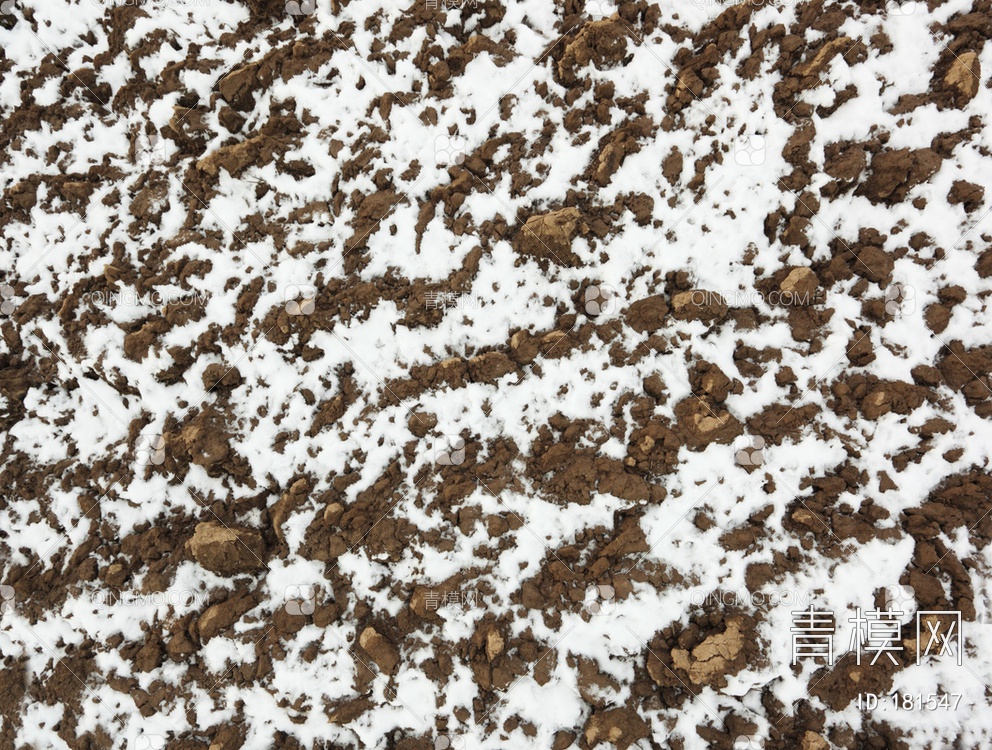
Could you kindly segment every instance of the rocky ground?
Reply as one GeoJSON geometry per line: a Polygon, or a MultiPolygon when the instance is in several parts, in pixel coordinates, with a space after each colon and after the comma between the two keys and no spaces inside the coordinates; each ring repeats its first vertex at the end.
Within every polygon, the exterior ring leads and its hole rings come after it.
{"type": "Polygon", "coordinates": [[[224,750],[278,748],[814,749],[992,747],[992,588],[988,580],[992,526],[992,313],[990,0],[910,2],[563,2],[275,0],[5,0],[0,6],[0,420],[0,748],[224,750]],[[860,610],[898,612],[893,649],[873,664],[857,655],[860,610]],[[829,612],[835,658],[795,658],[796,611],[829,612]],[[948,652],[916,658],[928,627],[944,634],[948,652]]]}

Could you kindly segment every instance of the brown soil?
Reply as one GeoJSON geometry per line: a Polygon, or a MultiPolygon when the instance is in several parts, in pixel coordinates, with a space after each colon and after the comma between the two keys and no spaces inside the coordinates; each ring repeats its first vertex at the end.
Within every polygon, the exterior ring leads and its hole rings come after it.
{"type": "MultiPolygon", "coordinates": [[[[809,568],[852,560],[854,550],[911,539],[912,555],[900,577],[921,609],[958,610],[969,625],[980,615],[981,554],[992,537],[989,467],[973,462],[974,425],[992,417],[992,345],[960,321],[983,320],[992,268],[986,184],[944,177],[964,159],[983,156],[988,83],[979,58],[992,32],[989,0],[930,29],[944,38],[926,90],[902,95],[884,120],[949,112],[956,126],[903,149],[873,122],[851,141],[827,142],[822,122],[865,91],[829,83],[893,48],[883,33],[841,35],[846,20],[883,17],[883,4],[808,3],[795,6],[795,19],[757,27],[763,3],[730,4],[693,31],[671,8],[631,1],[592,21],[576,0],[559,7],[558,34],[532,59],[541,124],[529,135],[514,125],[522,91],[503,93],[488,118],[458,101],[467,68],[519,64],[522,29],[503,28],[508,8],[495,0],[466,4],[456,15],[418,2],[398,17],[377,11],[355,28],[356,2],[317,3],[333,34],[305,15],[284,26],[286,2],[248,0],[244,23],[205,44],[190,44],[160,29],[132,38],[151,10],[109,6],[78,46],[42,52],[30,73],[0,52],[0,68],[21,98],[0,113],[0,162],[10,173],[0,201],[0,228],[21,269],[44,251],[17,234],[44,215],[68,234],[77,221],[96,228],[37,271],[66,268],[51,292],[4,271],[0,359],[3,582],[22,621],[43,631],[84,595],[161,595],[196,570],[205,587],[190,609],[170,608],[103,637],[79,629],[50,648],[4,653],[0,681],[0,747],[28,747],[17,732],[48,712],[65,746],[93,750],[120,746],[120,720],[93,723],[94,689],[117,701],[110,711],[156,720],[183,715],[192,727],[168,736],[168,750],[238,750],[252,741],[283,749],[308,746],[237,698],[257,691],[300,727],[313,715],[344,732],[397,710],[403,680],[413,672],[436,688],[436,724],[373,739],[358,732],[310,747],[430,748],[459,725],[512,746],[538,743],[539,726],[503,712],[505,695],[521,680],[542,687],[565,678],[582,711],[572,726],[554,727],[553,748],[680,748],[698,740],[720,749],[770,723],[768,749],[915,748],[895,725],[865,713],[859,730],[836,720],[862,692],[887,693],[910,658],[861,668],[848,656],[813,673],[795,706],[780,703],[773,680],[746,702],[729,689],[735,677],[770,665],[763,611],[693,603],[638,639],[613,672],[560,638],[571,624],[608,616],[588,606],[590,591],[604,609],[695,587],[682,560],[656,560],[657,521],[688,494],[683,463],[710,460],[720,489],[688,512],[674,538],[713,537],[721,548],[704,566],[736,566],[751,595],[809,568]],[[751,275],[767,305],[737,303],[682,260],[675,216],[703,199],[739,134],[712,114],[731,74],[742,83],[771,75],[769,114],[792,135],[772,146],[784,167],[775,201],[758,207],[758,237],[720,237],[712,260],[751,275]],[[450,123],[455,111],[478,137],[432,187],[417,187],[428,164],[382,164],[402,128],[450,123]],[[910,215],[940,202],[975,224],[957,249],[900,220],[821,228],[820,211],[845,200],[910,215]],[[549,290],[512,303],[535,314],[503,335],[500,309],[481,309],[485,336],[425,342],[469,313],[427,304],[441,294],[515,293],[540,272],[549,290]],[[80,168],[73,160],[72,125],[85,122],[92,133],[162,102],[175,102],[162,124],[129,132],[130,150],[80,168]],[[588,305],[587,287],[606,288],[607,246],[632,226],[665,240],[617,283],[615,313],[588,305]],[[354,73],[353,90],[378,92],[347,125],[315,132],[327,103],[277,98],[289,81],[323,89],[354,73]],[[742,454],[823,442],[841,458],[791,481],[756,458],[725,482],[742,454]],[[906,353],[891,295],[911,263],[934,280],[916,299],[921,327],[934,346],[906,353]],[[287,671],[332,662],[348,672],[346,696],[312,703],[283,694],[287,671]],[[125,287],[144,295],[169,285],[189,292],[210,284],[211,303],[167,303],[117,318],[92,299],[125,287]],[[402,272],[387,254],[407,219],[416,253],[457,252],[449,271],[402,272]],[[268,576],[296,562],[321,573],[326,589],[283,602],[268,576]],[[451,413],[479,409],[488,418],[514,388],[522,389],[522,433],[478,420],[451,427],[451,413]],[[561,194],[542,199],[558,142],[587,153],[561,194]],[[503,496],[523,497],[576,529],[565,541],[531,530],[532,516],[503,496]],[[284,300],[276,267],[290,259],[311,270],[312,297],[284,300]],[[373,377],[357,352],[394,346],[417,363],[373,377]],[[702,692],[719,699],[717,711],[685,738],[669,732],[702,692]],[[472,590],[483,611],[457,631],[436,602],[472,590]],[[90,394],[134,410],[113,446],[87,426],[117,414],[90,394]],[[232,228],[212,207],[234,180],[251,208],[232,228]],[[656,102],[610,78],[636,72],[664,81],[656,102]],[[526,207],[475,217],[468,207],[499,192],[526,207]],[[144,143],[151,134],[169,143],[166,162],[136,170],[144,143]],[[646,193],[623,184],[648,153],[659,184],[646,193]],[[845,354],[814,378],[800,364],[830,349],[839,334],[845,354]],[[433,581],[419,574],[429,556],[465,562],[433,581]],[[905,500],[922,468],[941,478],[916,504],[905,500]],[[120,363],[88,356],[94,335],[114,340],[120,363]],[[382,341],[355,341],[348,336],[369,319],[384,321],[382,341]],[[892,429],[906,433],[898,450],[879,456],[870,443],[892,429]],[[218,672],[212,660],[224,644],[251,655],[218,672]],[[316,141],[334,162],[332,171],[299,156],[316,141]],[[672,60],[647,73],[632,68],[665,47],[672,60]],[[412,77],[409,90],[386,92],[366,64],[392,82],[412,77]],[[967,278],[951,278],[942,259],[966,257],[967,278]],[[141,65],[163,49],[170,62],[153,77],[141,65]],[[602,418],[572,418],[575,392],[602,418]],[[25,528],[50,530],[49,553],[22,533],[25,528]],[[491,278],[508,253],[521,278],[491,278]],[[283,194],[282,182],[306,185],[306,203],[283,194]],[[205,74],[214,82],[202,98],[187,87],[205,74]],[[540,559],[512,558],[537,538],[540,559]],[[313,632],[346,634],[331,650],[313,632]],[[717,134],[724,140],[702,155],[695,144],[717,134]],[[224,63],[247,44],[266,51],[224,63]],[[746,395],[774,394],[748,413],[746,395]],[[517,578],[494,585],[511,558],[517,578]],[[193,711],[201,698],[229,714],[193,711]],[[620,372],[633,386],[598,386],[620,372]],[[189,387],[165,409],[158,395],[189,387]],[[426,460],[446,438],[446,461],[426,460]],[[550,413],[543,390],[560,381],[550,413]],[[778,502],[787,481],[800,495],[778,502]],[[271,168],[279,182],[252,177],[271,168]]],[[[33,10],[0,15],[2,29],[38,29],[33,10]]]]}

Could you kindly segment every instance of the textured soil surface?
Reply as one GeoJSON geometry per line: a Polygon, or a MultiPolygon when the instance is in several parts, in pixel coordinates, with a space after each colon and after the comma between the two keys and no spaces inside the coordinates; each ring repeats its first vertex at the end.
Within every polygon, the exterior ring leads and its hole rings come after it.
{"type": "Polygon", "coordinates": [[[992,431],[991,0],[722,2],[421,0],[410,6],[358,0],[3,0],[0,24],[0,749],[537,748],[860,750],[992,747],[992,431]],[[796,611],[830,612],[834,658],[795,658],[796,611]],[[858,614],[891,610],[900,629],[878,661],[860,656],[858,614]],[[946,652],[917,657],[928,630],[945,634],[946,652]]]}

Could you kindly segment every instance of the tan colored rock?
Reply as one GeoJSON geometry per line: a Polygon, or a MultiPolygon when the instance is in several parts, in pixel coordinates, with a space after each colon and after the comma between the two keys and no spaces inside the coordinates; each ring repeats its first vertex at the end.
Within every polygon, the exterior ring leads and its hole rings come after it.
{"type": "MultiPolygon", "coordinates": [[[[884,202],[891,203],[901,202],[914,187],[928,180],[940,169],[943,159],[939,153],[930,148],[914,149],[902,149],[881,151],[873,155],[870,164],[870,175],[857,192],[865,195],[874,203],[884,202]]],[[[869,248],[858,253],[860,262],[853,269],[857,274],[867,270],[861,264],[863,263],[871,269],[868,276],[870,281],[878,281],[878,270],[874,269],[872,259],[865,258],[866,253],[877,257],[879,261],[883,252],[880,248],[869,248]]]]}
{"type": "Polygon", "coordinates": [[[741,653],[744,646],[743,636],[738,620],[729,620],[725,632],[711,636],[698,645],[692,652],[693,661],[688,671],[690,679],[696,684],[707,684],[724,674],[741,653]]]}
{"type": "Polygon", "coordinates": [[[807,267],[797,267],[792,269],[779,285],[779,289],[781,293],[781,303],[792,305],[805,306],[813,303],[820,282],[814,271],[807,267]]]}
{"type": "Polygon", "coordinates": [[[952,63],[944,79],[944,84],[950,88],[957,90],[962,98],[961,104],[968,101],[977,93],[981,79],[981,66],[977,53],[969,51],[958,56],[952,63]]]}
{"type": "Polygon", "coordinates": [[[621,62],[626,54],[628,31],[624,23],[618,19],[609,18],[601,20],[586,22],[579,29],[572,39],[566,43],[558,66],[559,74],[566,83],[575,82],[581,69],[592,63],[597,69],[607,69],[621,62]]]}
{"type": "Polygon", "coordinates": [[[270,519],[276,534],[281,541],[285,541],[282,525],[307,499],[309,490],[309,485],[306,479],[299,479],[291,486],[269,510],[270,519]]]}
{"type": "Polygon", "coordinates": [[[892,403],[886,391],[879,389],[870,393],[862,400],[861,407],[862,412],[867,419],[875,420],[892,410],[892,403]]]}
{"type": "Polygon", "coordinates": [[[192,537],[186,544],[187,549],[197,562],[205,568],[220,575],[230,575],[261,570],[266,568],[264,543],[260,534],[252,529],[236,527],[228,527],[216,521],[209,521],[198,524],[192,537]]]}
{"type": "Polygon", "coordinates": [[[486,652],[487,658],[490,662],[503,651],[505,644],[504,640],[496,630],[492,630],[487,634],[486,645],[486,652]]]}
{"type": "Polygon", "coordinates": [[[398,649],[371,626],[363,631],[359,639],[359,644],[372,658],[382,671],[387,674],[393,674],[398,666],[400,657],[398,649]]]}
{"type": "Polygon", "coordinates": [[[197,624],[203,641],[208,640],[220,632],[232,623],[226,621],[223,603],[209,607],[199,619],[197,624]]]}
{"type": "Polygon", "coordinates": [[[179,454],[189,456],[189,460],[197,465],[209,468],[224,464],[232,459],[232,453],[229,441],[231,437],[217,412],[210,408],[204,410],[184,426],[179,433],[167,433],[163,436],[166,444],[165,449],[167,455],[179,454]]]}
{"type": "Polygon", "coordinates": [[[206,611],[198,618],[197,625],[201,641],[206,641],[214,637],[233,625],[247,612],[255,606],[254,600],[249,596],[236,596],[208,607],[206,611]]]}
{"type": "Polygon", "coordinates": [[[595,747],[601,743],[610,743],[619,750],[625,750],[640,740],[650,736],[650,729],[646,722],[631,708],[618,708],[609,710],[594,712],[585,726],[584,733],[586,742],[590,748],[595,747]]]}
{"type": "Polygon", "coordinates": [[[359,698],[339,703],[329,708],[327,714],[329,722],[335,724],[344,726],[354,721],[371,707],[371,703],[366,697],[359,698]]]}
{"type": "Polygon", "coordinates": [[[170,128],[175,132],[180,133],[186,131],[196,133],[208,131],[209,127],[204,121],[204,113],[200,110],[179,106],[173,106],[173,115],[169,123],[170,128]]]}
{"type": "Polygon", "coordinates": [[[339,503],[333,502],[326,505],[323,515],[323,519],[326,524],[336,525],[339,522],[344,512],[344,507],[339,503]]]}
{"type": "Polygon", "coordinates": [[[690,655],[688,651],[684,649],[672,649],[671,653],[673,666],[688,672],[691,666],[690,655]]]}
{"type": "Polygon", "coordinates": [[[701,433],[709,433],[721,429],[730,422],[731,417],[728,412],[718,416],[712,416],[701,414],[693,415],[697,430],[701,433]]]}
{"type": "Polygon", "coordinates": [[[804,735],[802,741],[801,750],[830,750],[829,742],[823,738],[820,734],[811,731],[807,731],[804,735]]]}
{"type": "Polygon", "coordinates": [[[682,320],[699,320],[707,322],[715,321],[725,317],[729,309],[723,297],[718,293],[701,289],[694,289],[675,294],[672,299],[672,310],[675,317],[682,320]]]}
{"type": "Polygon", "coordinates": [[[468,375],[475,382],[495,383],[498,379],[516,370],[516,365],[510,358],[501,352],[490,352],[470,358],[468,362],[468,375]]]}
{"type": "Polygon", "coordinates": [[[530,336],[529,331],[521,330],[512,335],[510,342],[511,348],[515,350],[519,348],[530,336]]]}
{"type": "Polygon", "coordinates": [[[684,685],[684,678],[680,678],[676,671],[687,674],[692,684],[722,687],[726,685],[726,675],[734,674],[742,668],[745,662],[745,638],[744,629],[748,620],[739,616],[727,620],[724,632],[711,635],[691,651],[680,648],[671,649],[671,667],[666,667],[660,658],[649,656],[647,667],[649,675],[658,685],[673,686],[680,683],[684,685]]]}
{"type": "Polygon", "coordinates": [[[167,203],[168,193],[168,188],[167,184],[161,183],[152,183],[147,185],[139,191],[130,205],[130,211],[135,216],[145,217],[163,209],[167,203]]]}
{"type": "Polygon", "coordinates": [[[412,612],[421,619],[439,622],[441,621],[438,611],[438,607],[448,589],[441,586],[432,587],[426,586],[417,586],[411,596],[409,606],[412,612]]]}
{"type": "Polygon", "coordinates": [[[25,210],[31,210],[37,201],[37,186],[26,181],[22,181],[11,187],[7,192],[7,196],[17,208],[25,210]]]}
{"type": "Polygon", "coordinates": [[[513,358],[519,363],[526,364],[533,361],[540,352],[539,342],[526,330],[517,331],[511,338],[510,343],[513,358]]]}
{"type": "Polygon", "coordinates": [[[269,81],[260,79],[260,66],[256,63],[251,63],[231,71],[217,85],[223,99],[237,109],[248,110],[254,101],[253,94],[254,89],[266,86],[269,81]]]}
{"type": "Polygon", "coordinates": [[[597,709],[605,709],[614,704],[617,696],[621,689],[619,683],[610,676],[602,672],[597,660],[580,657],[576,659],[578,670],[578,690],[583,701],[597,709]]]}
{"type": "Polygon", "coordinates": [[[243,728],[237,726],[233,725],[225,725],[220,727],[212,740],[208,750],[237,750],[243,746],[244,740],[244,732],[243,728]]]}
{"type": "Polygon", "coordinates": [[[800,76],[817,76],[826,69],[832,59],[838,54],[846,53],[856,43],[849,37],[843,36],[823,45],[811,61],[804,65],[796,66],[794,73],[800,76]]]}
{"type": "Polygon", "coordinates": [[[222,168],[232,176],[236,176],[249,166],[263,166],[271,162],[280,146],[277,140],[266,135],[259,135],[243,142],[223,147],[209,154],[197,162],[197,169],[211,176],[217,176],[222,168]]]}
{"type": "Polygon", "coordinates": [[[579,259],[571,250],[572,241],[580,229],[581,212],[572,206],[543,214],[531,217],[520,230],[517,236],[515,245],[518,253],[543,258],[564,266],[579,266],[579,259]]]}
{"type": "Polygon", "coordinates": [[[742,425],[730,412],[715,405],[709,405],[693,395],[676,404],[675,413],[678,420],[678,436],[681,441],[693,449],[702,449],[711,443],[729,444],[744,432],[742,425]]]}

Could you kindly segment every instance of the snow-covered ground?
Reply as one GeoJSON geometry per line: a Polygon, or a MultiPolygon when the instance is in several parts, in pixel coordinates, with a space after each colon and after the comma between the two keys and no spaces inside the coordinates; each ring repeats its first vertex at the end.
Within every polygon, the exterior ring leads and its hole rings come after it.
{"type": "Polygon", "coordinates": [[[989,554],[992,236],[989,135],[992,16],[988,0],[924,3],[486,2],[391,4],[374,0],[93,2],[5,0],[0,6],[0,332],[2,430],[0,747],[45,748],[731,748],[985,747],[992,745],[989,554]],[[796,657],[798,611],[830,613],[834,659],[796,657]],[[857,657],[858,612],[886,613],[901,628],[875,663],[857,657]],[[946,651],[916,660],[923,640],[946,651]]]}

